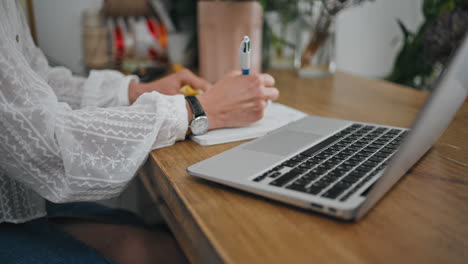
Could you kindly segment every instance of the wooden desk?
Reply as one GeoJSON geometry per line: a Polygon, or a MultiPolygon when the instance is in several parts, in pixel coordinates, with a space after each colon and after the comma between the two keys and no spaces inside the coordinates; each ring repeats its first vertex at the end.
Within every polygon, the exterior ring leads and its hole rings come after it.
{"type": "MultiPolygon", "coordinates": [[[[189,259],[194,263],[423,263],[468,263],[468,104],[465,104],[437,144],[364,219],[356,223],[345,223],[329,219],[237,190],[189,176],[185,167],[240,144],[236,143],[204,147],[189,141],[177,143],[173,146],[153,151],[146,165],[141,172],[141,176],[148,190],[162,211],[189,259]]],[[[297,79],[292,72],[272,71],[281,92],[280,103],[292,106],[309,114],[408,127],[428,94],[384,82],[367,80],[342,73],[336,74],[333,78],[297,79]]]]}

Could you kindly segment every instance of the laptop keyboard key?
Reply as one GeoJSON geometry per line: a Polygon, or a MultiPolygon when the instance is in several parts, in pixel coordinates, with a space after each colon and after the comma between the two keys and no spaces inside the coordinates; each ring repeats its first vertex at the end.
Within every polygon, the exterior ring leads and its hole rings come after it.
{"type": "Polygon", "coordinates": [[[318,164],[322,161],[324,160],[319,158],[315,156],[306,161],[306,163],[311,163],[318,164]]]}
{"type": "Polygon", "coordinates": [[[306,187],[304,186],[308,185],[309,181],[308,180],[303,178],[298,178],[300,179],[296,179],[291,185],[298,186],[306,187]]]}
{"type": "Polygon", "coordinates": [[[389,155],[389,153],[379,152],[381,151],[377,152],[377,153],[373,155],[376,157],[378,157],[384,159],[388,157],[389,155]]]}
{"type": "Polygon", "coordinates": [[[297,165],[298,164],[300,163],[296,161],[294,161],[288,160],[281,164],[282,166],[293,167],[297,165]]]}
{"type": "Polygon", "coordinates": [[[270,174],[269,173],[268,177],[273,178],[275,178],[281,175],[281,173],[279,172],[274,172],[270,174]]]}
{"type": "Polygon", "coordinates": [[[300,155],[297,155],[290,159],[292,161],[298,162],[302,162],[304,160],[308,158],[308,156],[299,154],[300,155]]]}
{"type": "Polygon", "coordinates": [[[345,173],[346,175],[346,171],[340,170],[333,170],[327,174],[332,176],[339,177],[340,177],[344,175],[345,173]]]}
{"type": "Polygon", "coordinates": [[[355,170],[358,171],[365,173],[366,173],[372,170],[374,168],[372,167],[367,166],[363,165],[358,166],[355,170]]]}
{"type": "Polygon", "coordinates": [[[363,177],[366,173],[366,172],[355,170],[354,170],[347,175],[350,176],[354,177],[359,178],[363,177]]]}
{"type": "Polygon", "coordinates": [[[367,160],[367,161],[362,164],[362,165],[374,168],[375,167],[379,165],[379,162],[375,162],[371,160],[367,160]]]}
{"type": "Polygon", "coordinates": [[[289,172],[294,174],[296,175],[299,175],[307,171],[307,169],[297,167],[293,169],[289,172]]]}
{"type": "Polygon", "coordinates": [[[355,177],[351,175],[349,175],[345,177],[340,181],[345,182],[351,184],[353,184],[358,181],[359,181],[360,177],[355,177]]]}
{"type": "Polygon", "coordinates": [[[323,194],[321,195],[324,197],[332,199],[335,199],[342,193],[346,190],[346,188],[342,188],[338,186],[334,186],[323,194]]]}
{"type": "Polygon", "coordinates": [[[331,175],[327,175],[323,177],[318,181],[323,182],[329,184],[334,183],[332,182],[336,181],[337,177],[329,176],[331,175]]]}
{"type": "Polygon", "coordinates": [[[298,174],[293,172],[294,171],[291,171],[285,174],[273,181],[269,183],[271,185],[281,187],[285,185],[290,181],[294,179],[294,178],[298,176],[298,174]]]}
{"type": "Polygon", "coordinates": [[[327,146],[338,140],[341,137],[336,136],[332,136],[324,140],[318,144],[301,153],[302,154],[307,156],[311,156],[313,155],[327,146]]]}
{"type": "Polygon", "coordinates": [[[304,192],[306,192],[304,185],[300,184],[292,184],[286,187],[288,189],[304,192]]]}
{"type": "Polygon", "coordinates": [[[306,163],[302,163],[296,168],[307,170],[311,168],[312,167],[308,164],[306,163]]]}
{"type": "Polygon", "coordinates": [[[253,181],[258,182],[263,181],[261,180],[265,179],[268,174],[268,173],[269,172],[265,173],[255,178],[253,181]]]}
{"type": "Polygon", "coordinates": [[[320,174],[312,172],[308,172],[310,173],[305,174],[303,177],[311,181],[315,180],[316,179],[320,176],[320,174]]]}
{"type": "Polygon", "coordinates": [[[320,193],[323,189],[321,188],[316,188],[312,186],[308,188],[307,187],[305,191],[310,194],[316,195],[320,193]]]}
{"type": "Polygon", "coordinates": [[[348,165],[340,165],[336,167],[337,170],[342,171],[347,171],[351,170],[354,166],[348,165]]]}
{"type": "Polygon", "coordinates": [[[301,185],[298,185],[292,184],[290,185],[285,188],[289,189],[306,193],[316,195],[320,193],[323,189],[324,188],[319,188],[311,186],[312,187],[305,187],[301,185]]]}
{"type": "Polygon", "coordinates": [[[333,187],[348,189],[350,187],[351,187],[352,184],[351,184],[347,182],[341,181],[340,181],[336,183],[333,187]]]}
{"type": "Polygon", "coordinates": [[[311,187],[324,189],[325,188],[330,184],[326,182],[325,182],[318,180],[320,181],[318,181],[314,183],[313,183],[311,187]]]}

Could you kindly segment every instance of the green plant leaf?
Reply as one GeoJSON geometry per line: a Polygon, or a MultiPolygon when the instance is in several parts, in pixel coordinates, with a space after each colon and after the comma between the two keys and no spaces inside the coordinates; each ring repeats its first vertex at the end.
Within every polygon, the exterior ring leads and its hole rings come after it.
{"type": "Polygon", "coordinates": [[[404,39],[405,44],[410,38],[411,36],[412,38],[412,34],[406,27],[400,19],[397,19],[398,26],[399,26],[403,34],[404,38],[404,39]]]}
{"type": "Polygon", "coordinates": [[[285,38],[281,36],[277,36],[271,29],[269,26],[267,29],[269,31],[269,35],[271,39],[271,41],[273,45],[282,46],[286,46],[291,48],[294,49],[296,45],[285,40],[285,38]]]}
{"type": "Polygon", "coordinates": [[[426,19],[431,19],[436,16],[437,16],[439,7],[441,0],[426,0],[423,2],[423,6],[422,8],[423,14],[426,19]]]}
{"type": "Polygon", "coordinates": [[[465,9],[468,8],[468,0],[455,0],[456,7],[457,6],[465,9]]]}
{"type": "Polygon", "coordinates": [[[436,15],[440,15],[443,12],[449,12],[454,10],[455,8],[455,1],[453,0],[449,0],[439,6],[438,14],[436,15]]]}

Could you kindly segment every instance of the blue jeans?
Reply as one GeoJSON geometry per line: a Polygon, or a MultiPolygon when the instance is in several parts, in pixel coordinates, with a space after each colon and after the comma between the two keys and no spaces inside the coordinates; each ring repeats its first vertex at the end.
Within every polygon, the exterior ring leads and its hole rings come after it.
{"type": "Polygon", "coordinates": [[[141,219],[129,212],[118,209],[111,209],[95,203],[82,202],[78,203],[56,204],[48,203],[47,207],[48,216],[20,224],[0,223],[0,263],[5,264],[40,264],[44,263],[53,264],[76,264],[80,263],[95,264],[102,264],[115,263],[67,233],[62,231],[53,224],[49,222],[49,217],[60,217],[85,219],[100,222],[114,224],[132,225],[144,227],[144,223],[141,219]]]}

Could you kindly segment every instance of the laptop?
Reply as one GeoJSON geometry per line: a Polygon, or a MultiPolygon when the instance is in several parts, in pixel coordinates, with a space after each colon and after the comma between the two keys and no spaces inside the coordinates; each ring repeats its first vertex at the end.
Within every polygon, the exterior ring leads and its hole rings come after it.
{"type": "Polygon", "coordinates": [[[447,68],[441,76],[435,88],[410,129],[390,126],[313,116],[308,116],[280,128],[260,138],[243,144],[188,167],[187,171],[191,175],[233,187],[285,203],[344,220],[357,220],[364,216],[417,161],[424,155],[443,133],[468,95],[468,42],[467,35],[447,68]]]}

